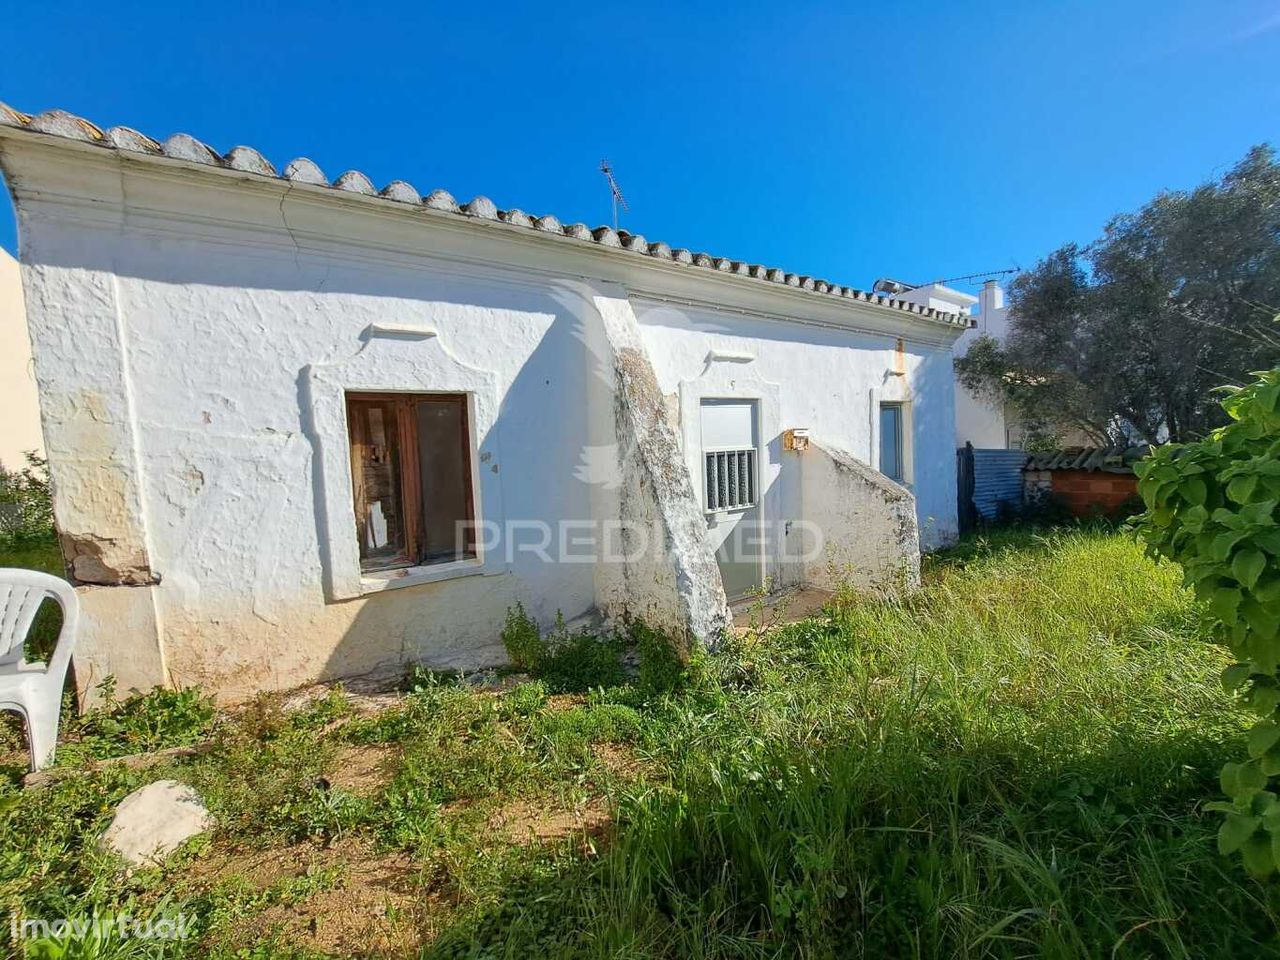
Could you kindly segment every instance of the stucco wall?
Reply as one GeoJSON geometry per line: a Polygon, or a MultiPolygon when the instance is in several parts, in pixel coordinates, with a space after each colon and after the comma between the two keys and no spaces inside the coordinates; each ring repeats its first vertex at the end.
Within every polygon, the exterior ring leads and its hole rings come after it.
{"type": "Polygon", "coordinates": [[[27,327],[19,263],[0,247],[0,412],[0,464],[9,469],[21,469],[24,465],[27,451],[42,452],[43,446],[40,426],[37,388],[32,367],[31,345],[27,327]]]}
{"type": "Polygon", "coordinates": [[[915,508],[911,492],[874,470],[848,452],[816,441],[800,457],[805,518],[823,533],[822,552],[805,564],[805,582],[821,588],[835,589],[844,584],[890,590],[918,585],[920,560],[915,508]]]}
{"type": "Polygon", "coordinates": [[[519,546],[535,546],[542,538],[532,527],[494,574],[396,590],[344,603],[325,603],[316,528],[311,445],[300,421],[299,370],[353,353],[367,324],[385,319],[433,326],[441,346],[462,363],[497,375],[499,412],[493,429],[478,438],[481,470],[500,477],[497,494],[482,504],[485,519],[548,522],[591,519],[589,489],[573,470],[582,452],[586,405],[579,323],[543,286],[452,277],[446,271],[343,264],[281,251],[247,253],[176,243],[160,251],[131,243],[120,250],[119,300],[131,332],[130,375],[137,408],[153,567],[164,573],[158,594],[170,671],[181,681],[237,676],[254,685],[264,678],[354,673],[414,660],[445,666],[500,661],[498,634],[506,607],[518,600],[539,620],[578,616],[594,604],[591,566],[547,561],[519,546]],[[167,282],[197,260],[201,265],[199,282],[167,282]]]}
{"type": "Polygon", "coordinates": [[[230,699],[315,678],[398,670],[409,660],[437,667],[473,667],[502,660],[499,633],[507,608],[518,600],[543,623],[594,611],[640,613],[697,639],[710,639],[725,622],[725,605],[687,465],[680,396],[714,395],[736,384],[768,398],[767,514],[783,522],[803,516],[799,467],[778,450],[783,427],[804,426],[874,463],[877,401],[894,400],[911,405],[913,477],[924,543],[944,542],[955,530],[949,329],[865,303],[827,302],[796,288],[604,250],[560,236],[553,241],[498,222],[470,223],[321,191],[90,152],[64,153],[35,142],[0,154],[18,203],[26,289],[60,531],[96,626],[79,651],[78,674],[127,676],[129,686],[201,683],[230,699]],[[466,576],[372,587],[339,567],[355,532],[333,500],[333,448],[347,442],[324,388],[441,390],[437,375],[476,387],[479,518],[500,526],[501,538],[466,576]],[[540,529],[634,519],[652,526],[658,552],[642,565],[614,565],[544,537],[540,529]],[[718,346],[751,352],[750,363],[707,361],[718,346]],[[654,290],[701,306],[673,307],[654,290]]]}
{"type": "MultiPolygon", "coordinates": [[[[879,458],[877,404],[883,401],[910,404],[911,474],[909,486],[916,499],[921,545],[930,550],[951,541],[957,533],[953,413],[954,383],[950,347],[908,340],[904,344],[904,373],[895,373],[896,338],[779,319],[751,318],[709,306],[680,305],[638,298],[636,308],[663,392],[678,397],[682,385],[710,381],[704,392],[708,396],[777,396],[777,410],[771,413],[767,403],[762,411],[767,456],[760,461],[767,522],[802,519],[798,455],[782,451],[780,434],[787,429],[808,428],[812,435],[875,467],[879,458]],[[734,359],[711,359],[720,354],[734,359]]],[[[784,582],[795,582],[803,574],[781,559],[770,572],[784,582]]],[[[698,415],[689,403],[679,413],[685,423],[698,415]]]]}

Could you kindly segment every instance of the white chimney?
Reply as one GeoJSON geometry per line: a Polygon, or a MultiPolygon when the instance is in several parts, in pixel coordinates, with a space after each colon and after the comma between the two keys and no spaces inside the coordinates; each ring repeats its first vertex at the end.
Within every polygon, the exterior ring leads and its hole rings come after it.
{"type": "Polygon", "coordinates": [[[976,331],[979,335],[989,335],[1001,340],[1007,331],[1007,314],[1004,290],[995,280],[986,280],[979,295],[976,331]]]}

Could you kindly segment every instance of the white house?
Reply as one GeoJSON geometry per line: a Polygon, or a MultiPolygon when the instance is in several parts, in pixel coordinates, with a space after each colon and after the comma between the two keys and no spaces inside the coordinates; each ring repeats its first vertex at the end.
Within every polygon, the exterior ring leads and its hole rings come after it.
{"type": "Polygon", "coordinates": [[[538,619],[643,617],[685,641],[713,642],[729,623],[728,601],[756,588],[914,577],[920,548],[945,543],[956,531],[952,346],[968,318],[773,269],[674,248],[633,234],[499,209],[483,196],[459,206],[444,190],[424,196],[400,180],[379,189],[354,170],[331,181],[307,159],[277,169],[246,146],[221,154],[183,133],[160,143],[125,127],[106,131],[61,111],[31,117],[0,105],[0,162],[18,209],[22,268],[59,533],[88,619],[75,666],[82,688],[111,673],[122,689],[201,682],[228,699],[321,678],[399,669],[407,661],[464,669],[502,660],[499,633],[507,608],[518,601],[538,619]]]}
{"type": "MultiPolygon", "coordinates": [[[[1002,341],[1008,331],[1008,309],[1005,305],[1003,289],[993,280],[987,280],[977,297],[955,290],[940,283],[931,283],[907,289],[897,295],[901,299],[964,316],[969,325],[954,344],[953,351],[956,357],[963,357],[976,339],[986,335],[1002,341]]],[[[958,449],[970,442],[977,449],[1011,449],[1021,447],[1021,432],[1013,414],[1002,401],[978,395],[957,382],[955,406],[955,442],[958,449]]]]}
{"type": "MultiPolygon", "coordinates": [[[[974,394],[964,386],[957,384],[956,415],[957,445],[962,446],[967,442],[980,449],[1021,449],[1023,433],[1014,411],[1002,401],[974,394]]],[[[973,324],[956,342],[954,352],[957,357],[964,356],[974,340],[986,335],[1002,342],[1010,329],[1004,291],[995,280],[987,280],[981,290],[973,314],[973,324]]]]}

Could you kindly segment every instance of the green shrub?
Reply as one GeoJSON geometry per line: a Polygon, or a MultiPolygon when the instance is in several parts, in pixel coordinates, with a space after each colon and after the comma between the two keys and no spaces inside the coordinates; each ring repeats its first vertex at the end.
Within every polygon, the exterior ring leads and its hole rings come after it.
{"type": "Polygon", "coordinates": [[[1239,853],[1247,869],[1256,876],[1267,877],[1280,865],[1280,666],[1280,426],[1280,368],[1256,374],[1256,382],[1231,392],[1223,404],[1232,421],[1198,443],[1163,447],[1137,466],[1139,489],[1147,509],[1140,526],[1151,554],[1175,561],[1185,570],[1185,581],[1202,601],[1210,634],[1229,649],[1237,662],[1225,670],[1222,681],[1227,690],[1238,692],[1244,705],[1259,717],[1248,740],[1248,760],[1224,766],[1220,785],[1232,801],[1209,805],[1227,815],[1218,835],[1222,853],[1239,853]]]}
{"type": "Polygon", "coordinates": [[[122,701],[113,700],[114,685],[109,682],[102,686],[108,703],[71,722],[69,730],[75,741],[59,753],[59,758],[104,758],[193,744],[209,735],[215,715],[213,699],[193,687],[177,690],[158,688],[144,694],[135,694],[122,701]]]}
{"type": "Polygon", "coordinates": [[[611,686],[622,682],[625,677],[620,660],[622,642],[616,637],[601,638],[585,632],[571,633],[566,626],[562,612],[557,612],[556,624],[544,639],[536,624],[525,612],[519,602],[515,607],[509,608],[501,637],[512,664],[543,681],[548,691],[555,693],[581,692],[598,686],[611,686]]]}
{"type": "Polygon", "coordinates": [[[628,640],[639,656],[639,666],[637,684],[643,694],[649,696],[661,695],[675,692],[683,686],[687,678],[687,664],[681,647],[667,635],[650,627],[641,621],[631,621],[627,629],[628,640]]]}
{"type": "Polygon", "coordinates": [[[537,670],[546,656],[547,650],[536,623],[527,615],[521,603],[517,602],[515,607],[508,609],[505,623],[500,636],[513,666],[531,673],[537,670]]]}
{"type": "Polygon", "coordinates": [[[564,629],[561,621],[559,631],[551,636],[548,644],[549,652],[536,674],[552,693],[581,693],[593,688],[613,686],[624,682],[625,674],[620,660],[621,646],[615,637],[598,637],[588,633],[571,634],[564,629]]]}
{"type": "Polygon", "coordinates": [[[31,451],[26,456],[27,465],[18,470],[10,470],[0,464],[0,545],[8,546],[21,545],[52,538],[54,530],[47,462],[31,451]]]}

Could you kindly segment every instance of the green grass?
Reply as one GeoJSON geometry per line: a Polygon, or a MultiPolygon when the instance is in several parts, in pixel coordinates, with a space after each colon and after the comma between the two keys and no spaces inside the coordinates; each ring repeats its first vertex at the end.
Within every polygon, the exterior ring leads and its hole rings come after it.
{"type": "Polygon", "coordinates": [[[57,539],[51,535],[49,537],[10,544],[0,548],[0,567],[11,567],[38,570],[63,577],[65,570],[64,563],[57,539]]]}
{"type": "MultiPolygon", "coordinates": [[[[291,714],[268,697],[236,716],[212,716],[194,695],[157,697],[72,724],[65,762],[211,738],[211,753],[143,773],[113,769],[67,780],[38,794],[0,786],[0,903],[27,916],[184,910],[197,918],[197,939],[164,947],[167,956],[305,956],[316,945],[282,930],[244,934],[272,903],[301,901],[337,879],[294,881],[257,892],[196,882],[196,866],[209,850],[289,849],[359,840],[373,855],[407,856],[424,913],[418,942],[429,957],[1142,957],[1279,956],[1276,890],[1252,882],[1214,849],[1217,819],[1200,808],[1217,794],[1218,766],[1238,750],[1245,721],[1217,683],[1224,656],[1201,639],[1194,611],[1174,569],[1152,565],[1126,537],[1101,530],[1013,532],[971,541],[927,563],[925,589],[901,602],[844,595],[823,615],[697,658],[682,678],[653,650],[637,679],[620,683],[615,662],[598,670],[611,684],[574,697],[548,696],[559,689],[579,689],[601,646],[556,664],[547,677],[496,696],[425,675],[401,704],[376,716],[356,717],[341,691],[291,714]],[[92,844],[126,792],[162,774],[181,777],[205,794],[220,831],[165,867],[121,878],[92,844]],[[605,835],[522,846],[494,828],[494,815],[514,805],[554,810],[597,801],[611,805],[615,827],[605,835]],[[387,752],[389,768],[371,793],[329,785],[336,756],[369,747],[387,752]]],[[[150,956],[137,942],[86,955],[150,956]]]]}

